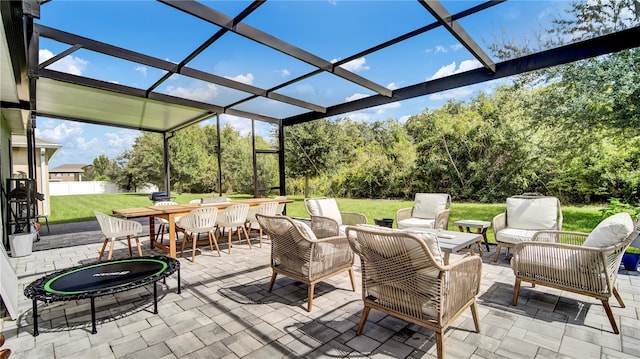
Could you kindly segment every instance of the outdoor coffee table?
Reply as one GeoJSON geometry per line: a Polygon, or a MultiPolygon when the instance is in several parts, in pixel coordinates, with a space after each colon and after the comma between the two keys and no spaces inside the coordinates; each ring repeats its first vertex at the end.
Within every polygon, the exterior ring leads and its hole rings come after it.
{"type": "MultiPolygon", "coordinates": [[[[471,233],[471,228],[475,228],[477,234],[481,234],[485,245],[488,252],[490,251],[489,245],[486,233],[489,227],[491,227],[491,222],[487,221],[473,220],[460,220],[453,222],[453,226],[458,226],[460,232],[464,232],[466,227],[466,232],[471,233]]],[[[482,253],[482,249],[479,241],[478,246],[480,253],[482,253]]]]}
{"type": "Polygon", "coordinates": [[[178,288],[177,293],[181,294],[180,277],[180,264],[178,260],[164,256],[149,256],[134,258],[91,263],[62,270],[43,277],[29,284],[24,291],[25,296],[33,300],[33,314],[34,336],[39,335],[38,327],[37,304],[38,299],[47,303],[89,298],[91,302],[92,334],[96,334],[95,301],[96,297],[113,294],[126,291],[153,283],[154,309],[154,314],[158,314],[157,303],[157,281],[166,277],[177,271],[178,288]]]}
{"type": "Polygon", "coordinates": [[[449,265],[450,254],[458,252],[462,250],[468,249],[470,255],[474,255],[473,245],[482,239],[481,234],[471,233],[457,232],[445,230],[440,230],[420,228],[408,228],[401,231],[412,233],[431,233],[436,234],[442,252],[444,257],[444,263],[449,265]]]}

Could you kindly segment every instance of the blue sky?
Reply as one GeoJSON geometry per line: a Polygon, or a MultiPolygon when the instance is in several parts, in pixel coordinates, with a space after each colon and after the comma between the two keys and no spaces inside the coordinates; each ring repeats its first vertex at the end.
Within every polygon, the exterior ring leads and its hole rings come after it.
{"type": "MultiPolygon", "coordinates": [[[[311,0],[307,1],[269,1],[246,19],[247,24],[277,37],[328,61],[338,61],[360,51],[431,22],[431,16],[415,1],[366,1],[311,0]]],[[[148,1],[82,1],[54,0],[42,6],[40,23],[49,26],[173,62],[179,62],[217,30],[216,26],[191,17],[160,3],[148,1]]],[[[457,40],[440,28],[376,53],[362,57],[344,65],[346,69],[366,77],[390,89],[402,87],[481,66],[457,40]]],[[[285,80],[310,72],[312,67],[233,34],[229,33],[187,65],[266,89],[285,80]]],[[[140,132],[122,129],[47,118],[37,118],[36,137],[64,146],[51,163],[52,167],[69,163],[90,163],[101,154],[114,158],[129,148],[140,132]]],[[[567,5],[567,1],[509,1],[459,22],[487,53],[487,44],[497,39],[506,38],[520,42],[534,39],[534,28],[538,28],[567,5]]],[[[160,70],[121,60],[116,60],[85,50],[79,50],[52,65],[51,69],[145,89],[165,74],[160,70]]],[[[491,92],[498,83],[485,83],[342,115],[357,121],[372,121],[393,118],[403,121],[427,108],[436,108],[451,99],[465,100],[481,91],[491,92]]],[[[308,79],[282,89],[280,93],[327,106],[372,95],[371,91],[327,74],[308,79]]],[[[235,91],[181,76],[175,75],[158,88],[158,92],[209,102],[232,103],[243,96],[235,91]]],[[[216,1],[209,4],[232,18],[250,2],[244,1],[216,1]]],[[[44,61],[70,46],[45,39],[40,40],[40,60],[44,61]]],[[[221,122],[230,124],[244,134],[250,131],[251,121],[222,114],[221,122]]],[[[478,4],[482,1],[447,1],[443,3],[451,14],[478,4]]],[[[245,109],[263,110],[270,104],[257,101],[245,109]]],[[[268,126],[260,126],[256,133],[265,133],[268,126]]]]}

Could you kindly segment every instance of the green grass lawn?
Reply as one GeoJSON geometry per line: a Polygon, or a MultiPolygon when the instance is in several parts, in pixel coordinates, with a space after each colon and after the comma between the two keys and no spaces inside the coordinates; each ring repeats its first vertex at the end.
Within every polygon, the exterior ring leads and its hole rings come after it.
{"type": "MultiPolygon", "coordinates": [[[[56,196],[51,196],[51,214],[49,218],[50,224],[86,221],[95,219],[93,212],[97,211],[111,214],[112,209],[122,208],[151,206],[152,204],[147,194],[139,194],[128,193],[124,194],[107,194],[56,196]]],[[[367,216],[369,223],[374,224],[374,218],[395,218],[395,214],[398,209],[413,206],[413,201],[390,200],[382,199],[341,199],[336,200],[342,211],[362,212],[367,216]]],[[[602,220],[598,206],[563,206],[563,213],[564,217],[563,230],[589,232],[602,220]]],[[[457,220],[464,219],[471,219],[491,221],[494,216],[504,211],[507,205],[502,204],[458,203],[454,202],[451,209],[450,224],[457,220]]],[[[304,209],[303,196],[290,196],[295,202],[287,206],[287,215],[294,217],[309,217],[304,209]]],[[[183,194],[176,196],[175,201],[179,203],[187,203],[192,199],[211,196],[210,194],[183,194]]],[[[227,195],[231,198],[238,199],[251,198],[251,195],[227,195]]],[[[493,233],[490,228],[488,238],[493,243],[493,233]]],[[[451,226],[450,230],[457,230],[451,226]]]]}

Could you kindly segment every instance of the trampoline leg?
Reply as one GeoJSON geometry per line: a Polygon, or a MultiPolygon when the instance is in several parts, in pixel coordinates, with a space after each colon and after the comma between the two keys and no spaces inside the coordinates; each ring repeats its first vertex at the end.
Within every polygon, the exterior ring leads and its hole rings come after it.
{"type": "Polygon", "coordinates": [[[178,289],[177,294],[181,294],[181,285],[180,272],[180,268],[178,268],[177,273],[177,279],[178,289]]]}
{"type": "Polygon", "coordinates": [[[95,304],[95,298],[92,297],[91,300],[91,307],[92,325],[92,334],[96,334],[97,333],[96,324],[95,304]]]}
{"type": "Polygon", "coordinates": [[[154,314],[158,314],[157,297],[157,281],[155,281],[153,282],[154,300],[154,314]]]}
{"type": "Polygon", "coordinates": [[[33,314],[34,336],[38,336],[39,335],[38,326],[38,321],[37,306],[37,302],[35,299],[32,301],[32,305],[33,311],[32,309],[33,314]]]}

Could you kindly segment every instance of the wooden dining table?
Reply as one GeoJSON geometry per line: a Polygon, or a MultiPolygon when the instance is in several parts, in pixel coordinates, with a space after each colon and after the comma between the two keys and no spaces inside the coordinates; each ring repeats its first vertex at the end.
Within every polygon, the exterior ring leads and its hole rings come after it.
{"type": "Polygon", "coordinates": [[[281,204],[293,203],[295,201],[288,199],[257,198],[238,200],[233,200],[229,202],[202,204],[182,204],[163,206],[153,206],[117,209],[112,210],[113,214],[129,219],[149,217],[149,230],[150,244],[151,248],[157,248],[167,253],[172,258],[176,258],[176,231],[175,218],[186,215],[194,209],[203,206],[216,206],[220,212],[234,204],[245,203],[249,204],[250,208],[255,207],[266,202],[277,202],[281,204]],[[166,219],[169,224],[169,244],[168,246],[155,240],[155,217],[166,219]]]}

